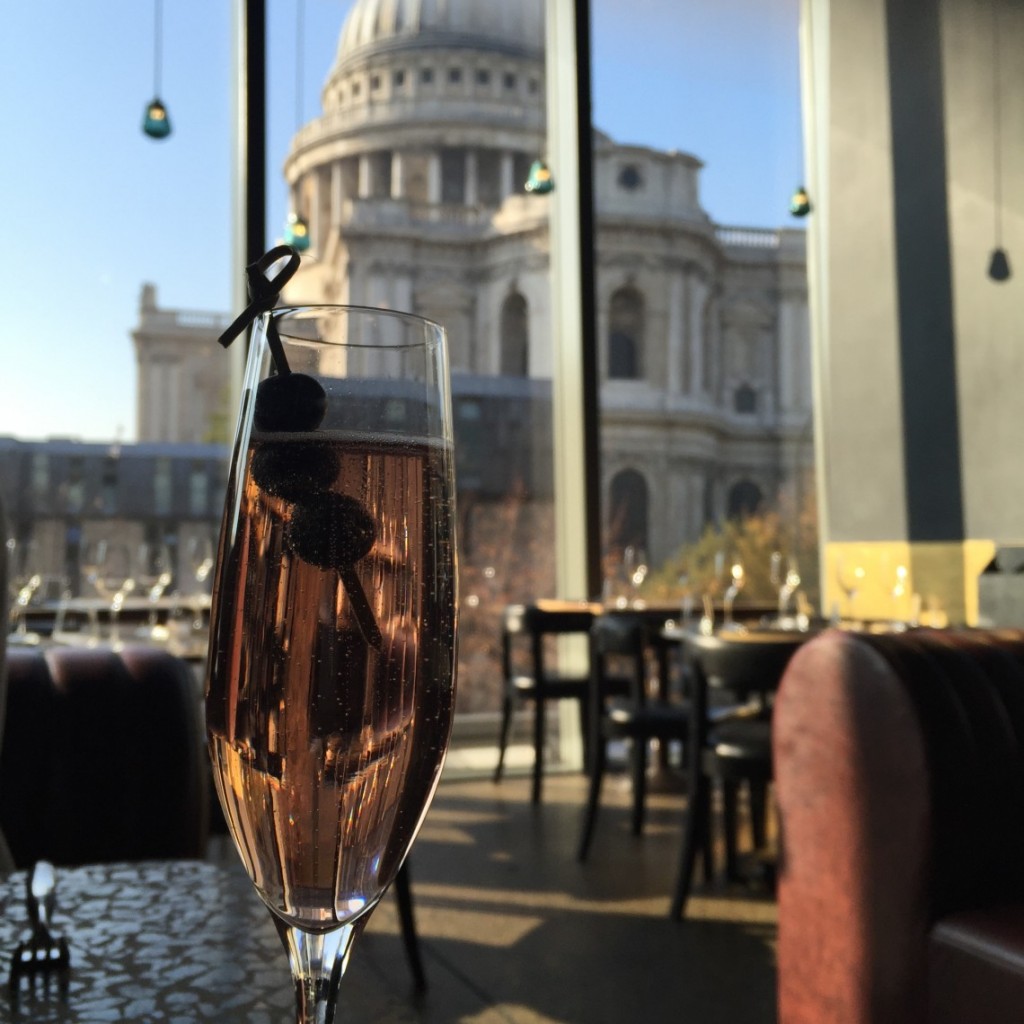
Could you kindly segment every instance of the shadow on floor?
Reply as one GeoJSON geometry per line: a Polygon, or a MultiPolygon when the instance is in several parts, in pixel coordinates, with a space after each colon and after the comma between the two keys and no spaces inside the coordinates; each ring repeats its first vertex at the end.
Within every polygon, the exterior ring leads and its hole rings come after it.
{"type": "Polygon", "coordinates": [[[380,905],[355,951],[344,989],[338,1024],[407,1022],[442,1024],[630,1024],[634,1021],[757,1024],[775,1021],[774,949],[775,905],[761,893],[704,889],[692,897],[688,920],[678,925],[666,917],[680,841],[684,798],[665,794],[653,796],[644,837],[634,838],[628,829],[628,795],[621,780],[609,779],[590,859],[584,866],[575,861],[585,787],[582,776],[565,775],[546,779],[544,802],[538,809],[529,805],[527,780],[444,781],[414,850],[411,866],[418,924],[429,988],[421,998],[414,995],[390,896],[380,905]]]}

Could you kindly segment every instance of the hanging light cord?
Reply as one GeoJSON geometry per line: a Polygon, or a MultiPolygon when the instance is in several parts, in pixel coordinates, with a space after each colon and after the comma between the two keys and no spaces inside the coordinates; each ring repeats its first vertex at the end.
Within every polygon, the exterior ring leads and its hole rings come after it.
{"type": "Polygon", "coordinates": [[[155,0],[154,11],[154,97],[160,97],[162,47],[162,0],[155,0]]]}
{"type": "Polygon", "coordinates": [[[992,0],[993,66],[993,99],[992,103],[993,117],[994,170],[993,183],[993,192],[995,223],[995,241],[997,249],[1002,247],[1001,152],[1000,66],[998,12],[999,0],[992,0]]]}
{"type": "Polygon", "coordinates": [[[295,85],[296,123],[296,131],[302,126],[302,108],[303,48],[302,44],[304,36],[304,0],[297,0],[296,27],[296,53],[295,57],[296,73],[295,85]]]}

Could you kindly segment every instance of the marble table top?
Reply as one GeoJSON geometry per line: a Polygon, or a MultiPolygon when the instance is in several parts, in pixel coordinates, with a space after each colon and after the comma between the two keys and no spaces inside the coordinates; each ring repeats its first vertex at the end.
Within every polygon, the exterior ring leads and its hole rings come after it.
{"type": "MultiPolygon", "coordinates": [[[[102,1024],[109,1021],[190,1023],[213,1020],[227,1024],[280,1024],[293,1019],[293,996],[285,953],[269,914],[241,869],[193,861],[171,861],[58,868],[53,933],[64,936],[70,948],[70,972],[64,993],[57,979],[22,979],[15,993],[6,983],[0,993],[0,1021],[30,1021],[34,1024],[102,1024]]],[[[26,872],[17,872],[0,881],[0,952],[6,977],[14,948],[31,934],[25,900],[26,872]]]]}

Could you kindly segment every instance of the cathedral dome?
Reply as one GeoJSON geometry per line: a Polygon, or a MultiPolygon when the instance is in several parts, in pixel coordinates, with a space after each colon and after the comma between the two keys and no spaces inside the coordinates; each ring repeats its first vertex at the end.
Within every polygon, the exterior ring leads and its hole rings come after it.
{"type": "Polygon", "coordinates": [[[539,57],[544,45],[544,0],[510,0],[494,3],[477,0],[357,0],[346,20],[341,34],[336,64],[339,68],[350,60],[365,57],[368,51],[437,47],[488,49],[509,54],[539,57]]]}

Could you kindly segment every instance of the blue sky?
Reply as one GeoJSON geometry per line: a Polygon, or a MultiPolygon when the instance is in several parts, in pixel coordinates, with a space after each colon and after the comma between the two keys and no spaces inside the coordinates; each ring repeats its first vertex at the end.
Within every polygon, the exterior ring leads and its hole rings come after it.
{"type": "MultiPolygon", "coordinates": [[[[5,53],[0,65],[0,201],[3,205],[0,268],[5,304],[0,381],[0,436],[133,439],[135,368],[131,337],[143,282],[156,283],[160,306],[227,312],[231,302],[232,1],[228,0],[164,0],[162,88],[174,130],[170,139],[155,143],[140,132],[142,112],[153,91],[153,5],[151,0],[106,0],[87,4],[36,0],[5,6],[5,53]]],[[[722,223],[773,226],[788,224],[787,199],[801,176],[797,23],[798,0],[593,0],[594,123],[618,141],[689,151],[703,160],[702,197],[707,212],[722,223]]],[[[296,125],[296,0],[268,0],[268,243],[275,241],[288,209],[280,168],[296,125]]],[[[351,0],[305,0],[301,102],[303,121],[320,112],[320,88],[335,58],[338,36],[351,0]]]]}

